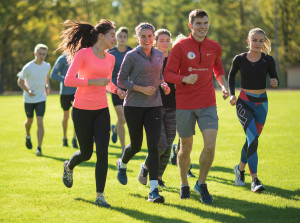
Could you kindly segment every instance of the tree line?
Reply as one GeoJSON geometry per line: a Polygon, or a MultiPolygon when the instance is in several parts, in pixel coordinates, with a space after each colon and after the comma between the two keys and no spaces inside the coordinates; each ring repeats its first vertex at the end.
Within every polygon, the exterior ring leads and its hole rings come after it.
{"type": "MultiPolygon", "coordinates": [[[[130,29],[129,44],[133,48],[137,45],[134,31],[135,26],[141,22],[150,22],[157,28],[165,28],[171,31],[173,39],[181,33],[188,37],[190,31],[187,25],[189,11],[198,8],[204,9],[209,13],[210,28],[208,37],[219,42],[223,50],[222,59],[225,72],[228,73],[233,58],[236,54],[247,51],[247,36],[250,29],[257,27],[263,28],[272,43],[273,48],[271,54],[274,58],[275,32],[275,8],[276,6],[278,43],[278,66],[282,88],[284,84],[284,75],[286,67],[295,65],[300,63],[300,20],[300,0],[255,0],[249,1],[241,0],[112,0],[0,0],[0,92],[20,90],[16,84],[17,74],[27,62],[33,59],[33,48],[38,43],[45,43],[49,48],[48,55],[46,61],[53,65],[60,52],[53,53],[60,43],[60,33],[64,28],[62,24],[66,19],[91,22],[94,26],[102,17],[116,22],[117,28],[124,25],[130,29]]],[[[58,88],[58,83],[52,82],[52,88],[58,88]]]]}

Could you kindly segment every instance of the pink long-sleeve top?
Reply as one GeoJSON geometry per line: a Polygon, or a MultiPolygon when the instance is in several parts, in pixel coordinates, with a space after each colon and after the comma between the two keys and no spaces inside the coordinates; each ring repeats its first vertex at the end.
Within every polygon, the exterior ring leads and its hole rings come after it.
{"type": "Polygon", "coordinates": [[[116,93],[118,87],[114,85],[112,81],[108,82],[110,83],[104,87],[95,85],[88,86],[88,80],[93,79],[106,78],[111,80],[113,68],[114,68],[115,59],[113,55],[106,53],[106,57],[104,59],[100,59],[95,55],[90,47],[81,49],[76,53],[74,58],[69,68],[64,82],[66,86],[71,87],[77,87],[73,104],[75,108],[87,110],[96,110],[108,107],[106,92],[106,90],[112,93],[116,93]]]}

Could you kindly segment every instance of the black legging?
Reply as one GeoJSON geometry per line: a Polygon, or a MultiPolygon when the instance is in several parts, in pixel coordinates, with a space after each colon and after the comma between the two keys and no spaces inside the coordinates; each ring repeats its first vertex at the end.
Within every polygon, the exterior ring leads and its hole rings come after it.
{"type": "Polygon", "coordinates": [[[126,120],[130,136],[131,144],[127,145],[123,154],[122,159],[122,163],[128,163],[131,158],[138,152],[141,150],[143,139],[143,126],[145,127],[146,137],[147,137],[148,155],[149,162],[148,167],[150,180],[158,180],[159,159],[158,146],[161,130],[161,107],[136,107],[124,106],[124,113],[126,120]]]}
{"type": "Polygon", "coordinates": [[[80,148],[80,151],[76,151],[72,156],[69,162],[69,167],[72,171],[73,168],[81,163],[90,159],[93,153],[93,146],[94,140],[96,145],[96,153],[97,159],[95,171],[96,185],[96,189],[98,193],[103,193],[105,186],[106,179],[108,166],[108,148],[110,136],[110,118],[109,109],[105,108],[97,110],[85,110],[73,108],[72,112],[72,116],[74,124],[75,131],[77,136],[80,148]]]}

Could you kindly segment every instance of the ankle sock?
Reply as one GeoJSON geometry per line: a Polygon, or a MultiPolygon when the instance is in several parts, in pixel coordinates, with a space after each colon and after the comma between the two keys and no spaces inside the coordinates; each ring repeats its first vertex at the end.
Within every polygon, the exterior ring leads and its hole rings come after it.
{"type": "Polygon", "coordinates": [[[149,185],[150,183],[150,194],[156,187],[157,189],[158,181],[159,180],[150,180],[149,185]]]}

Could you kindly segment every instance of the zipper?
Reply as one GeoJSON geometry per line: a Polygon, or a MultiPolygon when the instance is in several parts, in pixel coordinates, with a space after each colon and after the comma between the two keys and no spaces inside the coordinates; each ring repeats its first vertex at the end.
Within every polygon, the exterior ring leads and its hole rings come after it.
{"type": "Polygon", "coordinates": [[[202,58],[201,53],[201,42],[199,45],[199,49],[200,57],[199,66],[201,63],[201,58],[202,60],[201,56],[202,58]]]}

